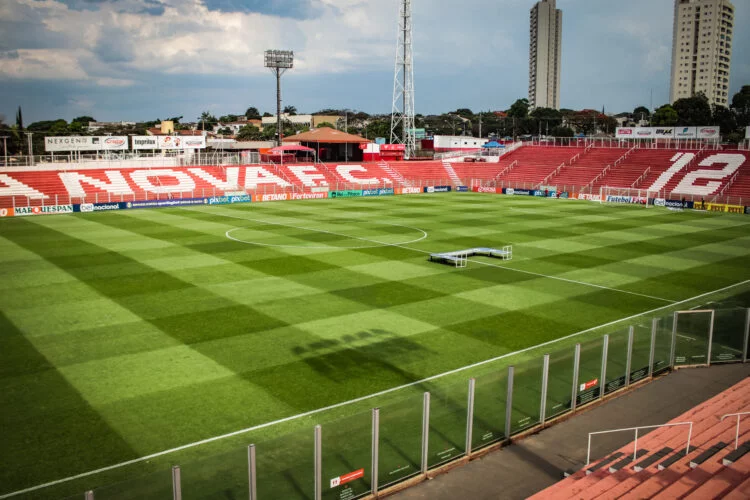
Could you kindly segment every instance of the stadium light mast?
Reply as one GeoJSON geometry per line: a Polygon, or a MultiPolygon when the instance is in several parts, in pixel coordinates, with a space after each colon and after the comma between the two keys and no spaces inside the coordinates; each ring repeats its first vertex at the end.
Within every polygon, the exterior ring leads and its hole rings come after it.
{"type": "Polygon", "coordinates": [[[293,62],[294,56],[293,51],[279,50],[266,50],[264,60],[265,67],[269,68],[276,77],[277,97],[277,145],[281,147],[282,143],[281,108],[281,84],[280,86],[281,77],[286,71],[293,68],[293,62]]]}
{"type": "Polygon", "coordinates": [[[413,54],[412,43],[412,17],[411,0],[400,0],[401,5],[399,15],[394,77],[391,126],[391,143],[401,143],[405,145],[405,152],[403,156],[407,159],[415,155],[416,143],[414,93],[413,54]],[[399,125],[402,129],[400,138],[398,129],[399,125]]]}

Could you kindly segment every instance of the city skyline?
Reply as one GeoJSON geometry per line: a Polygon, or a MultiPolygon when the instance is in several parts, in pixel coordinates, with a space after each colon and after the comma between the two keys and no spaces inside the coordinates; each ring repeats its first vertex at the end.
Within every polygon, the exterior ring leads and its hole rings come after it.
{"type": "MultiPolygon", "coordinates": [[[[275,108],[275,83],[262,64],[262,52],[270,47],[294,49],[297,65],[284,81],[284,105],[294,105],[302,113],[328,108],[348,108],[374,113],[388,113],[391,104],[398,1],[288,0],[273,3],[214,0],[130,0],[89,2],[82,0],[8,0],[0,6],[0,82],[4,90],[0,108],[6,122],[12,122],[18,105],[22,106],[26,123],[38,120],[91,115],[100,120],[150,120],[181,115],[194,122],[203,110],[218,115],[242,112],[250,105],[271,113],[275,108]]],[[[433,114],[465,107],[476,111],[504,109],[528,94],[530,0],[502,0],[491,4],[468,0],[459,6],[445,0],[414,2],[414,29],[416,113],[433,114]]],[[[631,111],[637,105],[656,106],[669,102],[673,1],[634,0],[625,4],[615,1],[557,0],[558,8],[565,10],[560,107],[605,109],[609,112],[631,111]]],[[[750,81],[750,56],[738,51],[733,55],[729,97],[750,81]]],[[[737,4],[734,23],[740,27],[750,22],[750,5],[737,4]]],[[[743,29],[735,33],[734,46],[750,46],[750,34],[743,29]]]]}

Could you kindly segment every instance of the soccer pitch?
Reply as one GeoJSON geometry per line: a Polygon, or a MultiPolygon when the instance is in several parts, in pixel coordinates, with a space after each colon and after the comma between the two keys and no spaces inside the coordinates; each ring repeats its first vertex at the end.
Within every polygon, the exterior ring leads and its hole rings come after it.
{"type": "MultiPolygon", "coordinates": [[[[750,280],[750,219],[744,216],[504,196],[458,193],[393,197],[342,199],[2,219],[0,223],[0,404],[1,408],[0,495],[372,394],[643,313],[704,304],[702,295],[750,280]],[[513,245],[512,261],[473,256],[463,269],[427,261],[429,253],[513,245]]],[[[750,306],[750,288],[743,286],[726,294],[739,305],[750,306]]],[[[373,406],[365,400],[359,405],[337,407],[336,418],[373,406]]],[[[141,473],[177,462],[168,457],[138,466],[141,473]]],[[[271,426],[251,437],[278,437],[271,426]]],[[[299,423],[308,427],[317,422],[315,414],[299,423]]],[[[213,452],[224,451],[222,442],[211,443],[213,452]]],[[[250,436],[242,436],[232,444],[253,442],[250,436]]],[[[195,459],[206,451],[193,449],[195,459]]]]}

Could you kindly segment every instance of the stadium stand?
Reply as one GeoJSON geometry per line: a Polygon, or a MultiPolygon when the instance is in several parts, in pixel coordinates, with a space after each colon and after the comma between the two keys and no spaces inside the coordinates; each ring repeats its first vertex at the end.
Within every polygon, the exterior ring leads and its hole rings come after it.
{"type": "Polygon", "coordinates": [[[71,203],[125,201],[214,196],[240,191],[265,193],[290,192],[307,193],[316,188],[355,189],[362,187],[410,187],[426,185],[488,185],[531,189],[543,185],[556,185],[559,191],[596,193],[606,187],[648,190],[665,198],[688,196],[710,202],[730,200],[739,205],[750,198],[750,153],[745,151],[596,148],[523,146],[505,155],[496,163],[473,163],[437,161],[330,164],[266,164],[260,165],[133,168],[89,168],[57,170],[49,166],[8,168],[0,172],[0,208],[71,203]],[[702,177],[694,174],[701,169],[702,177]]]}
{"type": "MultiPolygon", "coordinates": [[[[724,497],[746,498],[750,488],[750,444],[735,451],[736,417],[721,419],[723,415],[747,411],[750,404],[750,377],[669,422],[693,422],[689,453],[685,454],[688,435],[686,426],[661,427],[638,439],[638,456],[633,464],[634,442],[625,446],[531,497],[536,500],[571,498],[583,499],[608,498],[638,499],[643,498],[719,498],[724,497]]],[[[745,424],[743,432],[740,426],[739,443],[744,445],[750,438],[750,430],[745,424]]]]}

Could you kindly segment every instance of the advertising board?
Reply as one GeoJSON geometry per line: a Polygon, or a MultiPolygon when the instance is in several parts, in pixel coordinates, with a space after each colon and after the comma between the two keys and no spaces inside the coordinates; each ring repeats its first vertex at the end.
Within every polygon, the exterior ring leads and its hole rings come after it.
{"type": "Polygon", "coordinates": [[[469,190],[468,186],[457,186],[455,190],[458,192],[469,192],[469,190]]]}
{"type": "Polygon", "coordinates": [[[424,192],[427,193],[441,193],[450,192],[452,188],[450,187],[452,186],[430,186],[424,188],[424,192]]]}
{"type": "Polygon", "coordinates": [[[62,214],[69,214],[74,212],[73,205],[48,205],[46,206],[22,207],[15,207],[13,210],[15,216],[28,216],[39,215],[62,214]]]}
{"type": "Polygon", "coordinates": [[[422,188],[418,187],[404,187],[400,189],[400,194],[417,194],[422,193],[422,188]]]}
{"type": "Polygon", "coordinates": [[[362,190],[362,197],[379,196],[391,196],[395,194],[395,193],[393,188],[381,188],[377,189],[366,189],[362,190]]]}
{"type": "Polygon", "coordinates": [[[72,136],[62,137],[52,136],[50,137],[45,137],[45,152],[52,152],[89,151],[99,151],[104,150],[111,151],[128,149],[128,140],[127,136],[72,136]]]}
{"type": "Polygon", "coordinates": [[[210,202],[208,198],[185,198],[183,199],[152,200],[144,201],[140,201],[126,202],[126,208],[130,209],[147,208],[159,208],[198,205],[206,205],[210,202]]]}
{"type": "Polygon", "coordinates": [[[133,150],[155,149],[159,149],[157,136],[132,136],[132,144],[131,146],[133,150]]]}
{"type": "Polygon", "coordinates": [[[330,198],[339,198],[358,197],[362,196],[362,190],[344,190],[342,191],[332,191],[328,194],[330,198]]]}

